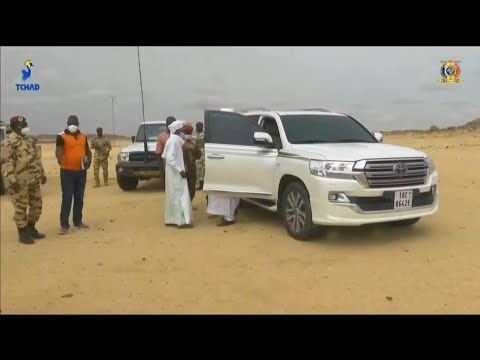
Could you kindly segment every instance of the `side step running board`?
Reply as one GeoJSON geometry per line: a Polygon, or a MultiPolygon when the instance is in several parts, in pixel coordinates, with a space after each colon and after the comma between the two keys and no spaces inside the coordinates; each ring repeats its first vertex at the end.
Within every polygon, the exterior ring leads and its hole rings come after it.
{"type": "Polygon", "coordinates": [[[241,199],[244,201],[260,207],[269,211],[273,212],[277,212],[277,206],[276,204],[272,202],[259,199],[243,198],[241,199]]]}

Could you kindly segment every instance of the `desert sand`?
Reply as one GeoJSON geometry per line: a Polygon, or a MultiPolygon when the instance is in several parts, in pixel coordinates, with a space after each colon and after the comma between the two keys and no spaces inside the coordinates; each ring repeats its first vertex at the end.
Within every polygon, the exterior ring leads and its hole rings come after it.
{"type": "Polygon", "coordinates": [[[54,144],[42,144],[48,182],[43,188],[44,210],[37,227],[48,236],[31,246],[19,244],[13,217],[13,208],[7,196],[1,196],[1,310],[3,314],[201,314],[209,313],[260,314],[352,314],[480,313],[480,131],[445,133],[410,133],[386,136],[385,142],[409,146],[428,152],[436,163],[440,176],[440,211],[435,215],[424,219],[412,228],[398,229],[383,225],[349,228],[334,228],[309,242],[299,242],[288,236],[276,215],[254,207],[241,207],[235,226],[220,228],[205,213],[205,193],[199,192],[194,200],[196,228],[183,230],[163,226],[164,193],[158,180],[141,183],[137,191],[127,193],[119,189],[115,180],[115,157],[123,144],[117,143],[110,164],[110,186],[93,189],[93,169],[89,171],[83,219],[92,227],[87,230],[73,230],[63,237],[58,234],[61,197],[58,167],[54,159],[54,144]]]}

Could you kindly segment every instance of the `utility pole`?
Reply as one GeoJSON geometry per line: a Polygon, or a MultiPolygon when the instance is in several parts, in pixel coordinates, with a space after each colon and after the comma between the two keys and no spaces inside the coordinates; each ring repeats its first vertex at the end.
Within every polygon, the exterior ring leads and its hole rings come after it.
{"type": "Polygon", "coordinates": [[[115,121],[114,104],[114,96],[111,97],[112,101],[112,125],[113,135],[112,133],[113,139],[113,145],[115,148],[115,121]]]}
{"type": "Polygon", "coordinates": [[[148,146],[147,141],[146,127],[145,118],[143,88],[142,78],[141,67],[140,57],[139,46],[137,46],[137,53],[138,61],[139,73],[140,87],[141,91],[142,107],[143,122],[144,138],[144,159],[145,163],[149,162],[148,146]]]}

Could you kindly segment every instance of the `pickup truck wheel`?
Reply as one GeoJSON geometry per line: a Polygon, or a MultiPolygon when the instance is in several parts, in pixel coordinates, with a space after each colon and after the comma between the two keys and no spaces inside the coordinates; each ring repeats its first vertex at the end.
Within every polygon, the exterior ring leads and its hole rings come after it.
{"type": "Polygon", "coordinates": [[[131,191],[136,189],[138,185],[139,179],[135,177],[128,177],[120,175],[117,174],[117,182],[120,188],[125,191],[131,191]]]}
{"type": "Polygon", "coordinates": [[[411,226],[417,223],[420,219],[421,218],[412,218],[414,219],[409,219],[397,221],[392,222],[390,223],[394,226],[411,226]]]}
{"type": "Polygon", "coordinates": [[[289,235],[298,240],[308,240],[312,234],[312,231],[314,227],[312,220],[312,215],[308,192],[302,184],[298,183],[290,183],[282,194],[282,216],[284,224],[289,235]]]}

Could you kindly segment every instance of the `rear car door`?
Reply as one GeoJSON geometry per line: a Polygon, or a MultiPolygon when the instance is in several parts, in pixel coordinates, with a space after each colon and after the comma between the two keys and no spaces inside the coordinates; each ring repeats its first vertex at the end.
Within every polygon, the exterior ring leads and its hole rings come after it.
{"type": "Polygon", "coordinates": [[[205,169],[204,190],[218,192],[242,197],[261,198],[267,199],[272,198],[275,166],[278,150],[272,147],[255,144],[254,137],[254,132],[265,132],[256,122],[243,115],[233,112],[226,111],[206,110],[205,115],[205,169]]]}

